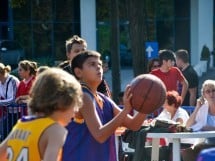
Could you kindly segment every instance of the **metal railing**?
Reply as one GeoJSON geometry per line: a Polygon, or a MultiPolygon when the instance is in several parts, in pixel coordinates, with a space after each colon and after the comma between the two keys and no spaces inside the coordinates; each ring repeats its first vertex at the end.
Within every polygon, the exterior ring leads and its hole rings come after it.
{"type": "Polygon", "coordinates": [[[22,116],[27,114],[27,105],[25,104],[11,104],[7,106],[0,107],[0,139],[1,141],[5,139],[13,127],[16,123],[18,119],[22,117],[22,116]]]}

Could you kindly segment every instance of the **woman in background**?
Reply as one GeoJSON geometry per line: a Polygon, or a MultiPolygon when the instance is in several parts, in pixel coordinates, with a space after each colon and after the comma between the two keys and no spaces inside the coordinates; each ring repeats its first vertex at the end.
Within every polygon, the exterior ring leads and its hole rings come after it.
{"type": "Polygon", "coordinates": [[[16,77],[10,74],[11,70],[11,67],[8,65],[5,66],[4,64],[0,63],[0,105],[1,119],[3,119],[3,121],[1,125],[0,126],[0,131],[2,131],[2,135],[1,139],[4,139],[11,129],[12,127],[16,122],[19,117],[19,113],[18,113],[17,109],[12,108],[10,105],[14,103],[16,96],[17,89],[19,84],[19,79],[16,77]]]}
{"type": "Polygon", "coordinates": [[[168,91],[166,96],[166,100],[163,106],[164,109],[157,118],[157,119],[161,118],[162,119],[166,119],[171,120],[175,122],[180,123],[182,125],[186,125],[187,120],[189,119],[189,115],[188,115],[187,111],[180,107],[182,102],[182,98],[181,97],[178,93],[177,91],[168,91]]]}
{"type": "Polygon", "coordinates": [[[149,59],[148,66],[148,72],[152,72],[151,71],[160,67],[159,59],[158,58],[154,58],[150,60],[149,59]]]}
{"type": "Polygon", "coordinates": [[[37,63],[32,61],[26,60],[22,60],[24,61],[20,61],[18,67],[18,72],[19,76],[22,80],[19,85],[18,88],[16,96],[16,101],[14,101],[18,104],[26,104],[29,97],[29,92],[32,85],[35,79],[36,74],[37,70],[37,63]]]}
{"type": "MultiPolygon", "coordinates": [[[[197,100],[197,104],[186,125],[188,128],[192,128],[195,131],[214,131],[215,129],[215,80],[207,80],[203,83],[201,91],[202,96],[197,100]]],[[[204,141],[197,144],[193,147],[185,150],[182,154],[183,158],[184,161],[195,161],[200,151],[207,148],[215,147],[215,137],[213,138],[209,138],[204,141]]]]}

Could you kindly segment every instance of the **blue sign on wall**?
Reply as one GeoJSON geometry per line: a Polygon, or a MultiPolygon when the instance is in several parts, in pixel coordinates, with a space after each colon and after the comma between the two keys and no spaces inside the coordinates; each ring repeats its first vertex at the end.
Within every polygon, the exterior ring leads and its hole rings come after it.
{"type": "Polygon", "coordinates": [[[158,42],[146,42],[145,45],[146,57],[149,59],[147,60],[151,59],[159,57],[158,56],[158,42]]]}

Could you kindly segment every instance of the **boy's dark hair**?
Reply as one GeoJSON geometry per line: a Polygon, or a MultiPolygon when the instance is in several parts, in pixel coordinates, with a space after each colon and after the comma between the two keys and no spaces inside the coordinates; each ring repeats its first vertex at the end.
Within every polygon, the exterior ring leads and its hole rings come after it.
{"type": "Polygon", "coordinates": [[[163,49],[165,50],[160,50],[159,53],[159,60],[161,65],[163,61],[164,60],[168,61],[169,60],[176,61],[174,52],[171,50],[163,49]]]}
{"type": "Polygon", "coordinates": [[[181,59],[184,63],[188,63],[189,61],[189,55],[187,50],[181,49],[179,51],[178,49],[175,53],[177,58],[181,59]]]}
{"type": "Polygon", "coordinates": [[[67,40],[66,41],[66,52],[69,53],[71,51],[73,44],[82,44],[86,46],[87,48],[87,44],[86,40],[83,39],[77,35],[74,35],[74,36],[70,38],[67,40]]]}
{"type": "Polygon", "coordinates": [[[72,71],[76,78],[77,78],[77,77],[74,71],[75,68],[79,68],[82,69],[84,63],[88,58],[92,57],[101,58],[101,54],[95,51],[89,50],[85,50],[87,51],[83,51],[73,58],[72,62],[71,63],[72,71]]]}

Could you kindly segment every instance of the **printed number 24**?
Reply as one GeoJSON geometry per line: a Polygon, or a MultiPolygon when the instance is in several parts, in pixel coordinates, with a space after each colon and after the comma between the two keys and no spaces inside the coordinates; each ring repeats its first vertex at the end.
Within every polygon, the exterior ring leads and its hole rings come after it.
{"type": "MultiPolygon", "coordinates": [[[[28,161],[28,148],[22,148],[18,155],[17,154],[17,159],[16,157],[15,161],[28,161]]],[[[8,147],[7,149],[8,161],[12,161],[14,156],[13,151],[11,147],[8,147]]]]}

